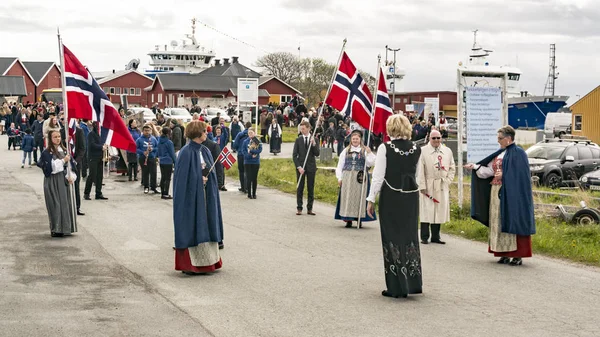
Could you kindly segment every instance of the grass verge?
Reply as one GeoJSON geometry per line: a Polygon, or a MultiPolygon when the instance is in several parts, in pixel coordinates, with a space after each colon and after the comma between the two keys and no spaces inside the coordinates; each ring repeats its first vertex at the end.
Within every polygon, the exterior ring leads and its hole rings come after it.
{"type": "MultiPolygon", "coordinates": [[[[600,225],[576,226],[565,223],[558,218],[536,217],[537,234],[532,237],[533,250],[535,254],[541,254],[596,266],[600,266],[600,225]]],[[[296,174],[294,165],[290,159],[273,159],[261,161],[258,181],[260,185],[280,190],[286,193],[295,194],[296,188],[296,174]]],[[[472,240],[487,242],[488,229],[470,218],[468,199],[462,210],[452,201],[452,221],[442,226],[443,232],[472,240]]],[[[318,170],[316,177],[315,199],[333,205],[337,202],[338,190],[337,180],[333,171],[318,170]]],[[[546,202],[570,204],[569,198],[560,199],[556,197],[546,202]]],[[[226,171],[227,176],[237,179],[238,175],[237,167],[226,171]]],[[[334,166],[335,162],[319,164],[319,166],[334,166]]],[[[457,192],[456,187],[450,191],[455,196],[457,192]]],[[[470,195],[465,187],[465,196],[470,195]]]]}

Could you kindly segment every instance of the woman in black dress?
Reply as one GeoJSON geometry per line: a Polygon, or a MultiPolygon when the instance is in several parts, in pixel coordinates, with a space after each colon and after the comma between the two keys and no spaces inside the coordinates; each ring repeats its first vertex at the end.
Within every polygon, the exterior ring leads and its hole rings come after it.
{"type": "Polygon", "coordinates": [[[382,291],[382,296],[395,297],[405,297],[409,294],[417,294],[422,293],[422,279],[418,232],[419,202],[419,189],[416,178],[418,163],[421,152],[420,148],[411,141],[412,128],[407,118],[401,115],[393,115],[387,120],[386,128],[391,140],[379,146],[377,154],[370,193],[367,199],[368,203],[367,208],[370,217],[374,212],[374,205],[377,194],[381,191],[379,202],[379,212],[387,290],[382,291]]]}

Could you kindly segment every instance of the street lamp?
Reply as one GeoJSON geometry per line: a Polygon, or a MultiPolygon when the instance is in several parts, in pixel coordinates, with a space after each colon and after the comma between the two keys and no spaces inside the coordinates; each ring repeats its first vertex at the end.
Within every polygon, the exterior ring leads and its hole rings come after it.
{"type": "Polygon", "coordinates": [[[391,70],[393,79],[393,85],[391,85],[392,89],[392,110],[394,114],[396,110],[395,107],[395,95],[396,89],[395,85],[396,75],[395,69],[396,71],[396,52],[400,51],[401,49],[399,48],[395,49],[391,48],[390,49],[388,45],[386,45],[386,64],[387,62],[387,51],[392,51],[394,56],[393,57],[393,66],[391,70]]]}

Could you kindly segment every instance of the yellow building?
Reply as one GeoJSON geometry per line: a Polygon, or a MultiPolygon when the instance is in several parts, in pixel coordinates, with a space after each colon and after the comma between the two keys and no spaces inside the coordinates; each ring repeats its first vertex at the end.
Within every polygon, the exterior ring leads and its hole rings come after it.
{"type": "Polygon", "coordinates": [[[600,86],[599,86],[573,104],[570,108],[572,112],[572,135],[583,136],[596,143],[600,143],[600,86]]]}

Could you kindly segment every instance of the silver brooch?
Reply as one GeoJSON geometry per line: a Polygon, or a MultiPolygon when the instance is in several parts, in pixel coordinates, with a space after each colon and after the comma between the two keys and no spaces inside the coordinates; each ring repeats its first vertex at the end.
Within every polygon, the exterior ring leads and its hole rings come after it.
{"type": "Polygon", "coordinates": [[[395,144],[389,142],[390,147],[397,153],[398,153],[402,156],[406,156],[411,155],[415,152],[416,148],[416,144],[414,143],[413,142],[413,146],[410,150],[406,151],[401,150],[395,147],[395,144]]]}

